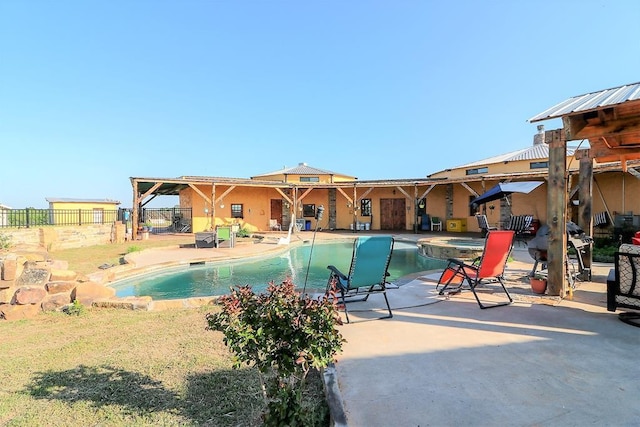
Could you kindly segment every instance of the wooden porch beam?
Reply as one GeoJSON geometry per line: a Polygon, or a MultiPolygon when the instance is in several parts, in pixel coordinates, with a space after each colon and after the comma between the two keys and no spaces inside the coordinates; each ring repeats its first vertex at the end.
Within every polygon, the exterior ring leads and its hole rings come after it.
{"type": "Polygon", "coordinates": [[[286,201],[290,204],[292,205],[294,204],[292,199],[285,193],[279,188],[275,188],[276,190],[282,197],[286,201]]]}
{"type": "Polygon", "coordinates": [[[354,202],[351,196],[347,195],[345,191],[342,188],[338,187],[337,188],[338,192],[342,194],[348,202],[349,203],[353,204],[354,202]]]}
{"type": "Polygon", "coordinates": [[[473,195],[477,197],[480,195],[467,184],[463,182],[460,184],[465,188],[473,195]]]}
{"type": "Polygon", "coordinates": [[[207,203],[212,204],[212,199],[210,198],[205,194],[198,188],[193,184],[189,183],[188,186],[195,192],[203,198],[207,203]]]}
{"type": "Polygon", "coordinates": [[[222,201],[224,197],[236,188],[236,186],[231,186],[220,195],[220,196],[215,199],[214,203],[217,204],[221,201],[222,201]]]}
{"type": "Polygon", "coordinates": [[[436,186],[434,183],[433,185],[429,186],[429,188],[425,190],[419,198],[421,199],[426,197],[436,186]]]}
{"type": "Polygon", "coordinates": [[[584,117],[576,116],[562,118],[566,131],[567,140],[589,139],[593,138],[621,136],[627,134],[640,132],[640,117],[633,117],[621,119],[615,119],[597,123],[589,123],[584,117]]]}

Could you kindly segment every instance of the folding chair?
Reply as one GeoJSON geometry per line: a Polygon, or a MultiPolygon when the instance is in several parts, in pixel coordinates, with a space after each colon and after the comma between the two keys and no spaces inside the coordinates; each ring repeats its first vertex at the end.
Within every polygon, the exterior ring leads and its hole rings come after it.
{"type": "Polygon", "coordinates": [[[269,222],[269,226],[271,231],[278,230],[276,231],[280,231],[282,230],[281,226],[278,222],[277,219],[270,219],[269,222]]]}
{"type": "Polygon", "coordinates": [[[515,237],[516,241],[521,241],[525,243],[524,233],[530,228],[533,221],[533,215],[511,215],[509,224],[506,230],[511,230],[515,232],[515,237]]]}
{"type": "Polygon", "coordinates": [[[487,233],[484,249],[482,256],[470,264],[460,260],[452,258],[448,259],[448,263],[439,280],[437,286],[444,285],[438,293],[442,296],[452,284],[456,287],[448,293],[459,293],[466,281],[481,309],[509,305],[513,301],[503,282],[503,277],[507,260],[513,247],[514,231],[510,230],[492,230],[487,233]],[[487,305],[481,302],[475,288],[488,281],[497,281],[501,286],[509,301],[487,305]]]}
{"type": "Polygon", "coordinates": [[[495,227],[489,226],[488,221],[486,215],[476,215],[476,218],[483,237],[487,235],[488,231],[493,230],[497,230],[497,227],[495,227]]]}
{"type": "Polygon", "coordinates": [[[394,241],[391,236],[369,236],[367,237],[358,237],[354,242],[352,258],[348,275],[343,274],[333,265],[326,266],[331,272],[328,280],[326,292],[328,294],[334,285],[339,294],[338,300],[344,307],[347,323],[349,323],[347,304],[356,301],[366,301],[372,293],[382,293],[388,310],[388,315],[380,318],[389,318],[394,317],[386,294],[387,286],[386,279],[389,274],[387,270],[390,262],[393,249],[394,241]]]}

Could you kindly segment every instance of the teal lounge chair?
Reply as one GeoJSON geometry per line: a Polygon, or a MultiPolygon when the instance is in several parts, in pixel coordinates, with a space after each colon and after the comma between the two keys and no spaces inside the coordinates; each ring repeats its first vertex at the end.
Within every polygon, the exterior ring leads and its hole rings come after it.
{"type": "Polygon", "coordinates": [[[386,293],[387,287],[386,279],[389,274],[387,270],[390,262],[394,244],[392,236],[373,236],[369,237],[358,237],[354,242],[352,259],[348,275],[341,272],[333,265],[326,267],[331,271],[327,286],[327,294],[335,283],[339,303],[344,305],[347,324],[349,322],[347,303],[357,301],[366,301],[370,294],[377,293],[383,293],[389,315],[381,318],[389,318],[393,316],[386,293]]]}

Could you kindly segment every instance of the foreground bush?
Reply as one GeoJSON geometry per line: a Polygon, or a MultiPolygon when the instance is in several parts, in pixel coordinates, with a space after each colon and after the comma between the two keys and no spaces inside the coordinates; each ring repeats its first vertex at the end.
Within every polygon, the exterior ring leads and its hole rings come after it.
{"type": "Polygon", "coordinates": [[[301,405],[305,380],[310,370],[324,368],[333,361],[337,352],[341,351],[344,339],[336,328],[341,322],[334,299],[329,297],[312,299],[307,295],[301,296],[291,281],[287,280],[279,285],[271,283],[265,293],[255,294],[249,285],[234,288],[230,294],[219,299],[220,312],[207,314],[208,329],[223,332],[224,342],[235,355],[233,368],[240,368],[243,364],[255,366],[261,374],[263,394],[268,406],[263,418],[265,425],[317,425],[317,415],[309,414],[301,405]]]}

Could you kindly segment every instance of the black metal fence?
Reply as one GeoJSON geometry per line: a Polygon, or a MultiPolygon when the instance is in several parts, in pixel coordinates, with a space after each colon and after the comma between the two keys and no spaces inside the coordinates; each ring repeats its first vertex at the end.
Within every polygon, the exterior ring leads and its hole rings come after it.
{"type": "MultiPolygon", "coordinates": [[[[131,209],[123,208],[110,210],[96,209],[43,209],[28,208],[24,209],[0,209],[0,228],[25,228],[49,226],[65,226],[99,224],[108,224],[119,221],[129,224],[132,218],[131,209]]],[[[156,234],[180,232],[191,232],[191,208],[143,208],[140,217],[140,225],[145,224],[152,226],[152,232],[156,234]]]]}
{"type": "Polygon", "coordinates": [[[99,209],[43,209],[27,208],[25,209],[18,209],[0,210],[0,227],[7,228],[25,228],[47,226],[66,225],[108,224],[122,219],[124,209],[107,210],[99,209]]]}
{"type": "Polygon", "coordinates": [[[173,233],[190,233],[192,229],[192,208],[173,208],[142,208],[140,215],[140,223],[150,227],[150,232],[154,234],[173,233]]]}

